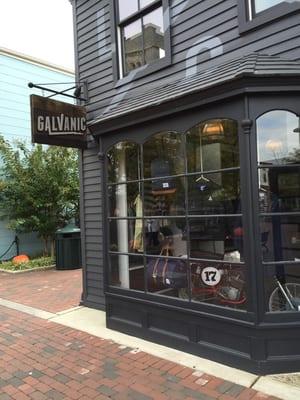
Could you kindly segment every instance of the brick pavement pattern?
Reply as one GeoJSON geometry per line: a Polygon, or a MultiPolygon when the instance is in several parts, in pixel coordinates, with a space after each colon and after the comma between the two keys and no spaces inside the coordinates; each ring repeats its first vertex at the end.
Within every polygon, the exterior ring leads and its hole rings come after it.
{"type": "Polygon", "coordinates": [[[92,399],[103,400],[107,399],[118,400],[216,400],[275,400],[275,398],[229,382],[159,358],[70,328],[44,320],[4,307],[0,307],[0,400],[42,400],[46,399],[61,400],[88,400],[92,399]]]}
{"type": "Polygon", "coordinates": [[[82,287],[82,269],[70,270],[54,270],[39,271],[17,274],[0,273],[0,298],[12,301],[54,313],[68,309],[79,305],[81,297],[82,287]]]}

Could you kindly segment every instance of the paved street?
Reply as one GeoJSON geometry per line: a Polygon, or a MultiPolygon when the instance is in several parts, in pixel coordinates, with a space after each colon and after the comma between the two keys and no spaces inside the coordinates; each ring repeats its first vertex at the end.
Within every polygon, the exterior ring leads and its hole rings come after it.
{"type": "MultiPolygon", "coordinates": [[[[194,399],[205,400],[274,400],[275,398],[245,387],[205,374],[200,371],[180,365],[114,342],[97,337],[81,331],[18,311],[0,305],[0,400],[41,400],[45,399],[62,400],[74,399],[87,400],[91,399],[134,400],[190,400],[194,399]]],[[[48,271],[12,276],[4,273],[0,277],[0,297],[54,313],[78,305],[80,294],[81,270],[72,271],[48,271]]]]}

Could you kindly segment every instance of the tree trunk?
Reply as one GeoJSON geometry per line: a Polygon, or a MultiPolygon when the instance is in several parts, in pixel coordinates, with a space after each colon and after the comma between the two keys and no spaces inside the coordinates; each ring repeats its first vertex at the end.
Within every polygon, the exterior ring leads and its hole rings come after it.
{"type": "Polygon", "coordinates": [[[43,252],[43,256],[46,257],[48,256],[48,238],[49,237],[45,236],[46,237],[42,236],[43,244],[44,248],[43,252]]]}
{"type": "Polygon", "coordinates": [[[54,260],[55,254],[55,242],[53,238],[51,238],[51,256],[54,260]]]}

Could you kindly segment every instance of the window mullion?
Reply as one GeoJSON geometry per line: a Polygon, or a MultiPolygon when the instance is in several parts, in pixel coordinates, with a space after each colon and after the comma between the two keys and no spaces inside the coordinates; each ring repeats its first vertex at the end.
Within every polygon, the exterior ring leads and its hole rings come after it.
{"type": "Polygon", "coordinates": [[[141,18],[142,34],[142,44],[143,60],[143,65],[147,64],[146,63],[145,50],[145,45],[144,30],[144,17],[141,18]]]}
{"type": "Polygon", "coordinates": [[[253,19],[253,16],[255,12],[255,7],[254,0],[247,0],[248,4],[248,19],[251,20],[253,19]]]}

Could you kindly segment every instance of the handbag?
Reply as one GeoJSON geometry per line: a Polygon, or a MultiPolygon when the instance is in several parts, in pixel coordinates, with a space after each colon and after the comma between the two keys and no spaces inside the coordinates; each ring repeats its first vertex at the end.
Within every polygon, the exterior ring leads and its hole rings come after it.
{"type": "MultiPolygon", "coordinates": [[[[152,259],[147,265],[147,270],[148,282],[152,282],[155,287],[162,287],[173,288],[178,289],[187,287],[187,273],[186,264],[184,261],[165,258],[158,258],[156,259],[152,259]]],[[[170,250],[169,246],[167,246],[162,248],[160,255],[170,256],[170,250]]]]}

